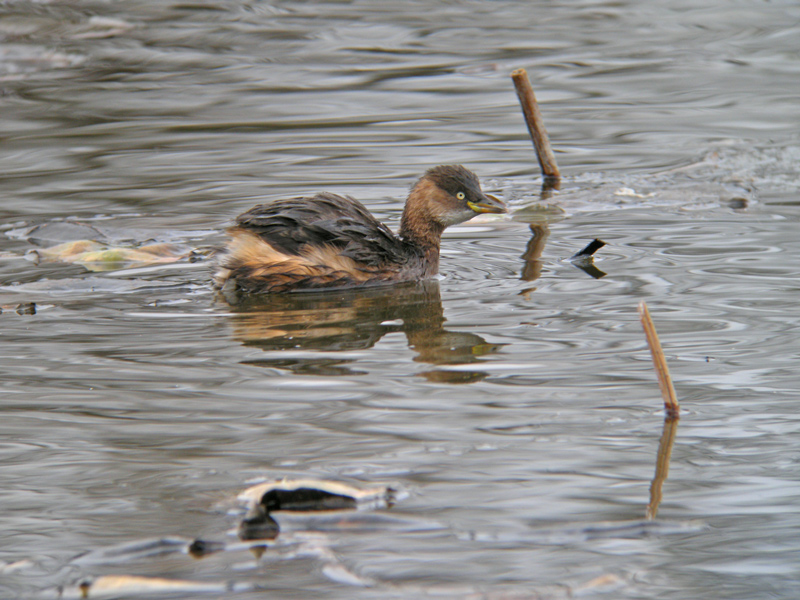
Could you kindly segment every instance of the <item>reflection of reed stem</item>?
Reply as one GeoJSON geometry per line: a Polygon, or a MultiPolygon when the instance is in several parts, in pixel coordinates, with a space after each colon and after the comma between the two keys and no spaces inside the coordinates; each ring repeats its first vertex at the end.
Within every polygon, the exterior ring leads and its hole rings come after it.
{"type": "Polygon", "coordinates": [[[511,75],[536,152],[543,175],[547,178],[560,179],[560,173],[549,140],[532,86],[524,69],[516,69],[511,75]]]}
{"type": "Polygon", "coordinates": [[[560,177],[545,177],[542,183],[542,186],[540,192],[540,201],[544,202],[553,198],[555,192],[559,191],[561,182],[560,177]]]}
{"type": "Polygon", "coordinates": [[[547,223],[531,224],[530,228],[532,236],[527,245],[526,250],[522,257],[524,261],[521,277],[522,281],[534,281],[540,277],[543,264],[540,259],[550,232],[547,223]]]}
{"type": "Polygon", "coordinates": [[[647,520],[655,519],[662,496],[662,486],[668,475],[670,458],[677,431],[680,409],[664,355],[655,327],[646,304],[643,300],[638,308],[645,334],[651,353],[664,403],[666,414],[658,451],[655,472],[650,489],[650,501],[647,508],[646,515],[647,520]]]}
{"type": "Polygon", "coordinates": [[[648,309],[646,304],[643,300],[638,307],[641,320],[645,334],[651,353],[664,403],[666,413],[669,418],[675,419],[679,418],[680,408],[670,376],[669,371],[657,333],[648,309]]]}
{"type": "Polygon", "coordinates": [[[676,437],[678,422],[678,418],[667,416],[664,421],[663,432],[660,440],[658,452],[655,472],[650,489],[650,501],[647,508],[646,515],[646,520],[652,520],[656,518],[659,505],[662,499],[662,489],[664,481],[667,479],[672,448],[676,437]]]}

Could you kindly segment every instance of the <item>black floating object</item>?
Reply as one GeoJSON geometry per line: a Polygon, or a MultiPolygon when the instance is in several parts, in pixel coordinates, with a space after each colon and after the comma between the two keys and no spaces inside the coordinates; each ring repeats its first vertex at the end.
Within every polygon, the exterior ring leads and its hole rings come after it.
{"type": "Polygon", "coordinates": [[[36,304],[33,302],[25,302],[16,306],[15,310],[17,314],[22,315],[36,315],[36,304]]]}
{"type": "Polygon", "coordinates": [[[19,315],[36,315],[36,304],[33,302],[25,302],[17,305],[16,306],[12,305],[0,306],[0,314],[2,314],[4,310],[13,310],[19,315]]]}
{"type": "Polygon", "coordinates": [[[393,504],[395,492],[390,488],[383,486],[365,489],[356,488],[343,483],[325,480],[307,479],[285,479],[266,482],[247,489],[239,495],[240,500],[245,501],[251,509],[258,507],[267,513],[282,511],[296,511],[300,512],[340,510],[360,508],[385,508],[393,504]]]}
{"type": "Polygon", "coordinates": [[[593,278],[598,279],[604,277],[606,273],[597,268],[593,261],[593,256],[595,252],[606,245],[603,240],[595,239],[582,250],[570,258],[570,261],[578,268],[582,270],[593,278]]]}
{"type": "Polygon", "coordinates": [[[239,525],[238,535],[241,540],[275,539],[280,533],[279,523],[270,515],[285,511],[307,513],[387,508],[391,507],[396,498],[397,491],[384,485],[370,488],[357,488],[337,481],[308,479],[286,479],[270,481],[250,487],[239,494],[239,499],[248,505],[248,513],[239,525]]]}
{"type": "Polygon", "coordinates": [[[570,258],[573,260],[578,259],[578,258],[591,256],[598,250],[606,245],[606,242],[598,239],[595,239],[590,243],[582,250],[570,258]]]}
{"type": "Polygon", "coordinates": [[[207,555],[224,550],[226,545],[222,542],[195,539],[187,548],[188,554],[196,558],[200,558],[207,555]]]}
{"type": "Polygon", "coordinates": [[[292,490],[274,489],[267,492],[261,497],[261,503],[268,513],[281,510],[300,511],[318,511],[348,509],[356,509],[357,502],[354,497],[321,489],[308,487],[300,487],[292,490]]]}
{"type": "Polygon", "coordinates": [[[273,540],[277,538],[280,532],[279,524],[261,507],[257,507],[252,510],[241,522],[238,529],[238,535],[240,539],[244,541],[259,540],[273,540]]]}
{"type": "Polygon", "coordinates": [[[735,197],[728,200],[728,205],[731,209],[736,210],[744,210],[748,208],[749,203],[747,198],[741,197],[735,197]]]}

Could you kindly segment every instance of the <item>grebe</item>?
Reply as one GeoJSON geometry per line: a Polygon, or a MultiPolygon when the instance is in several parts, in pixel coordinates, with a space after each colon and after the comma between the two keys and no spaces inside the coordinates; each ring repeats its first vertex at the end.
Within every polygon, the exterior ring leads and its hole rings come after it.
{"type": "Polygon", "coordinates": [[[278,293],[354,287],[430,278],[438,273],[441,235],[446,227],[466,221],[480,213],[502,213],[507,211],[502,201],[483,193],[476,175],[459,164],[432,167],[414,184],[407,199],[397,235],[373,217],[361,203],[350,197],[322,192],[314,196],[278,200],[256,206],[237,217],[235,226],[228,231],[231,237],[215,278],[215,285],[225,293],[246,294],[278,293]]]}

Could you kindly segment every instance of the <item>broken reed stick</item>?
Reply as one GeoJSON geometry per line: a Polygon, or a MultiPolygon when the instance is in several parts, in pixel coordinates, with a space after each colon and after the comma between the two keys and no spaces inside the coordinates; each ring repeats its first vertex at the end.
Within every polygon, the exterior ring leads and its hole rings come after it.
{"type": "Polygon", "coordinates": [[[597,239],[595,239],[579,252],[572,256],[570,260],[574,260],[583,257],[591,257],[598,250],[605,246],[607,242],[597,239]]]}
{"type": "Polygon", "coordinates": [[[680,408],[670,376],[669,371],[655,327],[645,301],[640,301],[638,308],[640,317],[656,371],[659,387],[661,391],[665,409],[668,418],[679,419],[680,408]]]}
{"type": "Polygon", "coordinates": [[[561,175],[554,156],[533,89],[525,69],[515,69],[511,74],[527,125],[537,156],[544,178],[559,179],[561,175]]]}

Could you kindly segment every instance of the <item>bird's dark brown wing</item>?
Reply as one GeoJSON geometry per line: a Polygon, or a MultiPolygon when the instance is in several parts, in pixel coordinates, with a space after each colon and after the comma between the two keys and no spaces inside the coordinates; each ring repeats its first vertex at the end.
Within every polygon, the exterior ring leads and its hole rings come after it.
{"type": "Polygon", "coordinates": [[[327,193],[322,193],[315,196],[279,200],[256,206],[236,218],[237,226],[257,234],[275,248],[286,253],[299,255],[305,245],[327,245],[340,249],[341,254],[365,265],[376,267],[401,260],[405,252],[404,243],[387,227],[375,219],[363,205],[353,198],[327,193]]]}

